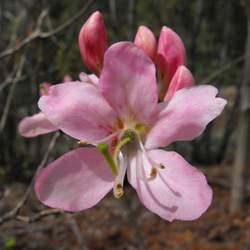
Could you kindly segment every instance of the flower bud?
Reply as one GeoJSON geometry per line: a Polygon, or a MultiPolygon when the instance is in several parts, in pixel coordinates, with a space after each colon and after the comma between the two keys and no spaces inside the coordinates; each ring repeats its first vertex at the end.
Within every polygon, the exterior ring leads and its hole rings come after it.
{"type": "Polygon", "coordinates": [[[144,26],[140,26],[137,31],[134,41],[135,44],[146,52],[150,58],[154,61],[156,53],[157,42],[155,37],[153,33],[148,27],[144,26]]]}
{"type": "Polygon", "coordinates": [[[39,92],[40,96],[47,95],[48,95],[49,91],[49,89],[51,85],[49,82],[44,82],[40,84],[39,87],[39,92]]]}
{"type": "Polygon", "coordinates": [[[89,18],[83,26],[80,32],[79,37],[79,45],[82,58],[85,64],[88,68],[90,70],[99,75],[102,68],[104,53],[107,47],[107,37],[106,30],[102,15],[99,11],[95,11],[89,18]]]}
{"type": "Polygon", "coordinates": [[[161,30],[158,44],[157,53],[157,65],[161,75],[161,80],[163,84],[167,87],[169,84],[177,69],[180,65],[184,65],[186,62],[186,54],[184,45],[181,39],[173,30],[169,28],[164,26],[161,30]]]}
{"type": "Polygon", "coordinates": [[[183,65],[179,67],[175,73],[169,85],[169,87],[165,96],[164,101],[169,101],[175,93],[177,91],[183,88],[186,88],[191,86],[194,85],[194,79],[192,74],[189,70],[188,68],[183,65]]]}
{"type": "Polygon", "coordinates": [[[71,82],[73,80],[71,76],[68,74],[66,74],[63,79],[63,82],[71,82]]]}

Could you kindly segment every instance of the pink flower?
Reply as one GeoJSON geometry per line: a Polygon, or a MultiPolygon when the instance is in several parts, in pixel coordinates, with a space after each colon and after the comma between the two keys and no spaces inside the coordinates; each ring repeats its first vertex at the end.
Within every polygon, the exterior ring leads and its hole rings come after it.
{"type": "MultiPolygon", "coordinates": [[[[18,126],[18,130],[21,135],[28,138],[49,133],[54,132],[58,130],[58,128],[53,125],[46,117],[42,112],[39,112],[39,113],[29,116],[26,117],[21,120],[18,126]]],[[[40,84],[40,96],[48,95],[51,84],[47,82],[43,82],[45,83],[40,84]]],[[[70,75],[65,75],[64,78],[63,82],[67,82],[72,81],[72,79],[70,75]]]]}
{"type": "Polygon", "coordinates": [[[207,85],[178,89],[181,85],[180,79],[191,83],[189,73],[182,67],[178,74],[173,81],[173,89],[177,89],[171,98],[167,98],[168,102],[158,103],[158,99],[155,66],[152,61],[144,51],[133,44],[128,42],[121,42],[113,45],[106,51],[99,80],[99,87],[84,80],[75,82],[58,84],[50,87],[48,95],[41,96],[38,104],[44,115],[58,128],[77,140],[84,141],[95,146],[75,149],[67,153],[43,169],[36,179],[35,188],[37,196],[41,202],[48,206],[74,212],[90,208],[100,201],[112,188],[115,197],[119,198],[124,194],[123,185],[124,178],[127,172],[128,181],[135,189],[143,205],[169,222],[175,219],[184,220],[194,220],[206,211],[212,201],[212,191],[202,173],[187,162],[177,152],[168,152],[158,148],[164,147],[176,141],[191,140],[199,136],[204,130],[207,124],[221,113],[226,103],[224,99],[216,97],[218,91],[215,87],[207,85]]]}

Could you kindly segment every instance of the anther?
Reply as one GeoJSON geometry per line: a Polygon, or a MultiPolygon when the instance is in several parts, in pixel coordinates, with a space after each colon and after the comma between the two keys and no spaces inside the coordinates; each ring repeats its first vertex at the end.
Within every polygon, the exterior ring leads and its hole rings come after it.
{"type": "Polygon", "coordinates": [[[165,166],[161,164],[160,163],[160,168],[163,169],[165,169],[165,166]]]}
{"type": "Polygon", "coordinates": [[[77,142],[79,146],[87,146],[85,145],[90,144],[86,141],[79,141],[77,142]]]}
{"type": "Polygon", "coordinates": [[[116,184],[116,185],[114,189],[114,194],[115,198],[119,199],[120,198],[124,195],[124,192],[123,187],[121,183],[120,183],[116,184]]]}
{"type": "Polygon", "coordinates": [[[152,179],[156,177],[157,175],[157,170],[154,166],[151,170],[150,174],[150,178],[152,178],[152,179]]]}

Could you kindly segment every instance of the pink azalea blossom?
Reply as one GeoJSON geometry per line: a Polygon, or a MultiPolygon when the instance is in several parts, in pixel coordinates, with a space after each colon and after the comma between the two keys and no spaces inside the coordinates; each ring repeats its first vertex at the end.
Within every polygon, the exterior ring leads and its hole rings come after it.
{"type": "MultiPolygon", "coordinates": [[[[169,152],[159,149],[177,141],[191,140],[201,135],[208,123],[221,113],[226,103],[224,99],[217,97],[218,91],[215,87],[209,85],[193,86],[193,79],[185,68],[178,69],[180,65],[174,55],[167,60],[168,72],[173,72],[171,87],[171,93],[167,94],[166,102],[158,103],[158,98],[155,65],[147,54],[140,48],[129,42],[121,42],[113,45],[105,52],[102,68],[98,84],[89,84],[90,79],[83,74],[80,81],[55,85],[50,87],[47,95],[41,97],[38,104],[43,113],[53,125],[77,140],[83,141],[94,146],[75,149],[62,156],[42,170],[36,179],[35,188],[38,199],[47,206],[73,212],[79,211],[95,206],[112,188],[115,197],[120,198],[124,193],[123,184],[126,173],[129,182],[136,191],[143,205],[166,220],[171,221],[175,219],[184,220],[194,220],[203,214],[211,204],[212,198],[212,191],[207,182],[205,177],[200,171],[193,167],[176,152],[169,152]]],[[[172,44],[168,41],[169,49],[164,48],[163,53],[170,53],[172,44]]]]}

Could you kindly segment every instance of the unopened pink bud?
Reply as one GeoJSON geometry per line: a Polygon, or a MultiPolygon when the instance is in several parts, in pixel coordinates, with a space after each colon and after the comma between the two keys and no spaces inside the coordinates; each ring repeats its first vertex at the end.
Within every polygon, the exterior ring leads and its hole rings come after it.
{"type": "Polygon", "coordinates": [[[153,33],[148,27],[144,26],[140,26],[137,31],[134,41],[135,44],[146,52],[150,58],[154,61],[156,53],[157,42],[155,37],[153,33]]]}
{"type": "Polygon", "coordinates": [[[104,53],[107,47],[107,37],[106,30],[103,18],[100,12],[96,10],[89,18],[83,26],[80,32],[79,37],[79,45],[82,58],[85,64],[88,68],[90,70],[99,75],[100,72],[102,68],[104,53]]]}
{"type": "Polygon", "coordinates": [[[169,101],[175,93],[177,91],[183,88],[186,88],[191,86],[194,85],[194,81],[195,82],[192,74],[189,70],[188,68],[183,65],[179,67],[175,73],[169,85],[169,87],[165,96],[164,101],[169,101]]]}
{"type": "Polygon", "coordinates": [[[165,86],[168,86],[177,69],[180,65],[184,65],[186,62],[186,54],[184,45],[181,39],[173,30],[169,28],[164,26],[161,31],[160,34],[157,51],[157,64],[162,77],[162,81],[165,86]]]}
{"type": "Polygon", "coordinates": [[[48,95],[49,91],[49,89],[51,85],[49,82],[44,82],[40,84],[39,89],[40,96],[47,95],[48,95]]]}

